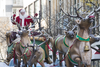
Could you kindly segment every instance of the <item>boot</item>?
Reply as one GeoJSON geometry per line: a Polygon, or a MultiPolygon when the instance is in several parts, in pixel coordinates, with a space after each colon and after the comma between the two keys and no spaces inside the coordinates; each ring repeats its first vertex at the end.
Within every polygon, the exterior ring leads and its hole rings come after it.
{"type": "Polygon", "coordinates": [[[47,58],[45,58],[45,62],[47,62],[49,64],[53,63],[52,62],[50,59],[49,54],[49,50],[47,46],[48,45],[45,45],[46,55],[47,53],[47,58]]]}

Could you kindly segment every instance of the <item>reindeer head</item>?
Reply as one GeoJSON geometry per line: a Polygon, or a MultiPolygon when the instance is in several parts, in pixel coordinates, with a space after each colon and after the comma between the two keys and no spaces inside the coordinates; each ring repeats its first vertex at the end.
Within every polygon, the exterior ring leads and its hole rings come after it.
{"type": "Polygon", "coordinates": [[[73,39],[74,38],[74,34],[76,34],[72,31],[66,31],[65,34],[66,32],[66,37],[70,38],[68,39],[73,39]]]}
{"type": "Polygon", "coordinates": [[[75,31],[74,31],[77,26],[76,24],[73,29],[70,31],[66,31],[65,33],[67,38],[68,37],[69,39],[73,39],[75,35],[75,31]]]}
{"type": "Polygon", "coordinates": [[[79,16],[78,10],[81,8],[77,9],[75,8],[76,15],[70,15],[69,13],[67,14],[63,11],[66,15],[74,18],[78,18],[80,19],[76,20],[76,22],[79,26],[81,28],[89,28],[91,24],[94,20],[94,16],[90,16],[93,15],[97,12],[100,11],[100,6],[99,8],[92,11],[87,15],[84,17],[83,18],[80,14],[79,16]]]}
{"type": "Polygon", "coordinates": [[[89,18],[87,18],[77,19],[76,22],[79,26],[81,28],[85,28],[83,29],[87,28],[88,29],[93,21],[94,21],[94,16],[89,16],[89,18]]]}
{"type": "Polygon", "coordinates": [[[28,30],[22,30],[17,33],[22,37],[26,36],[30,33],[29,32],[28,30]]]}

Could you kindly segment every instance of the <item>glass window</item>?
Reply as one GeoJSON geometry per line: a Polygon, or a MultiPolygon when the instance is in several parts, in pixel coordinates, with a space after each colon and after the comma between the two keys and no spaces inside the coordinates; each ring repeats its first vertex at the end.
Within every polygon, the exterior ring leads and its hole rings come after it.
{"type": "Polygon", "coordinates": [[[23,4],[23,0],[13,0],[13,4],[23,4]]]}
{"type": "Polygon", "coordinates": [[[16,13],[16,9],[13,9],[13,13],[17,14],[16,13]]]}

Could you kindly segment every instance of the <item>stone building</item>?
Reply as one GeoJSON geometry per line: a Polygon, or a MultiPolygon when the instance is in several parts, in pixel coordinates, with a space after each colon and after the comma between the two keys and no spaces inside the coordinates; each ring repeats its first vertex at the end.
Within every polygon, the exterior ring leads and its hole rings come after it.
{"type": "Polygon", "coordinates": [[[7,55],[6,51],[7,53],[7,47],[5,35],[7,31],[13,30],[17,28],[18,27],[12,26],[11,20],[10,22],[11,17],[13,14],[13,12],[16,13],[17,17],[19,14],[19,9],[23,8],[23,0],[0,0],[0,59],[6,59],[6,53],[7,55]]]}

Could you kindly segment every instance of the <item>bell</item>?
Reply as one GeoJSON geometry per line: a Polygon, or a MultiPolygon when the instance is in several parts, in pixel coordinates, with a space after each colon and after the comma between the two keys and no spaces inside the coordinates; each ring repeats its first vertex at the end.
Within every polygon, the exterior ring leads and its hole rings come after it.
{"type": "Polygon", "coordinates": [[[89,46],[86,45],[84,48],[84,51],[89,51],[89,46]]]}

